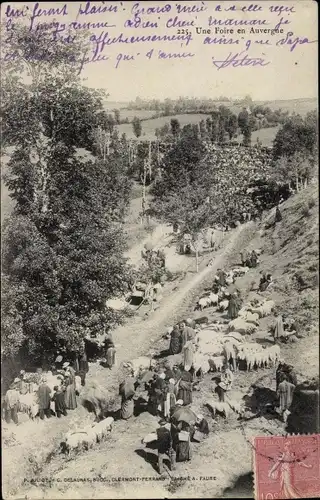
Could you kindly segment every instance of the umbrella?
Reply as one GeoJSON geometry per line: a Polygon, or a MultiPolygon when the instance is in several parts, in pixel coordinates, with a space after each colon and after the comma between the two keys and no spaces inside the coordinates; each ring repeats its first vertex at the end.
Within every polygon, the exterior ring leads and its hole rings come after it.
{"type": "Polygon", "coordinates": [[[197,418],[196,414],[189,408],[183,407],[175,411],[175,412],[172,417],[172,419],[178,422],[182,421],[187,423],[188,424],[193,424],[196,422],[197,418]]]}

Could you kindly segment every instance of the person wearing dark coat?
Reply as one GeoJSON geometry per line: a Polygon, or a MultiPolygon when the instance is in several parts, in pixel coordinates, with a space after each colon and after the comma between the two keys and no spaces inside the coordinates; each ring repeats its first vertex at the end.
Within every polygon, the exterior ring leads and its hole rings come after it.
{"type": "Polygon", "coordinates": [[[163,408],[167,392],[167,385],[165,381],[165,373],[156,375],[152,383],[151,384],[151,388],[149,394],[149,403],[152,415],[157,415],[159,407],[163,408]]]}
{"type": "Polygon", "coordinates": [[[83,352],[79,359],[79,375],[81,379],[81,385],[85,387],[85,383],[86,375],[87,374],[89,370],[89,366],[86,353],[84,350],[83,352]]]}
{"type": "Polygon", "coordinates": [[[253,268],[257,267],[258,257],[257,253],[253,250],[251,253],[250,259],[251,265],[252,269],[253,268]]]}
{"type": "Polygon", "coordinates": [[[179,400],[183,400],[184,405],[188,405],[188,404],[192,403],[192,384],[193,378],[191,373],[186,371],[183,371],[181,375],[181,379],[180,380],[178,389],[177,398],[179,400]]]}
{"type": "Polygon", "coordinates": [[[171,355],[179,354],[177,353],[181,352],[181,333],[177,325],[176,325],[171,333],[170,344],[169,350],[171,355]]]}
{"type": "Polygon", "coordinates": [[[51,390],[49,386],[48,387],[46,378],[43,378],[38,390],[39,406],[39,417],[43,420],[45,415],[48,418],[52,417],[51,416],[50,402],[51,400],[50,396],[51,390]]]}
{"type": "Polygon", "coordinates": [[[178,424],[173,423],[171,424],[172,434],[173,447],[176,453],[176,461],[179,462],[191,460],[190,434],[192,430],[190,425],[188,423],[180,421],[178,424]],[[180,434],[181,430],[189,434],[187,440],[180,440],[180,434]]]}
{"type": "Polygon", "coordinates": [[[276,207],[275,221],[276,223],[281,221],[282,219],[282,215],[280,211],[279,206],[276,207]]]}
{"type": "Polygon", "coordinates": [[[173,441],[171,431],[166,427],[167,423],[163,418],[160,422],[160,427],[156,431],[157,435],[158,453],[158,468],[159,474],[163,474],[164,470],[163,463],[165,455],[168,455],[170,462],[170,467],[171,471],[175,470],[176,462],[176,454],[173,448],[173,441]]]}
{"type": "Polygon", "coordinates": [[[229,300],[228,309],[228,318],[232,320],[236,318],[237,318],[239,310],[240,310],[238,307],[239,304],[237,296],[234,294],[232,294],[229,300]]]}
{"type": "Polygon", "coordinates": [[[105,340],[105,344],[106,356],[107,364],[109,369],[112,369],[112,367],[115,363],[115,356],[116,352],[113,340],[111,333],[109,333],[105,340]]]}
{"type": "Polygon", "coordinates": [[[217,271],[217,277],[218,275],[220,285],[224,287],[225,285],[226,287],[226,274],[223,270],[219,269],[217,271]]]}
{"type": "Polygon", "coordinates": [[[57,417],[61,419],[61,415],[67,416],[66,406],[64,393],[61,387],[55,386],[54,389],[54,395],[53,393],[52,401],[54,401],[55,407],[55,412],[57,417]]]}

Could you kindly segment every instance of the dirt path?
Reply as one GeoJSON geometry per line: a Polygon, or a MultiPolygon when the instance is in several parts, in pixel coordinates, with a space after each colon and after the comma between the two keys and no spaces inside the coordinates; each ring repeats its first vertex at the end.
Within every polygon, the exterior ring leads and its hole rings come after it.
{"type": "MultiPolygon", "coordinates": [[[[204,280],[214,273],[218,267],[222,267],[237,249],[246,235],[249,226],[241,226],[229,234],[224,248],[216,255],[213,267],[207,267],[206,263],[210,256],[203,260],[201,271],[197,274],[189,274],[179,285],[179,289],[163,299],[159,308],[146,320],[136,317],[131,319],[129,323],[116,329],[113,334],[117,346],[117,354],[118,366],[121,361],[133,359],[155,347],[155,342],[163,333],[166,327],[175,322],[186,310],[192,299],[192,292],[202,284],[204,280]]],[[[12,482],[18,468],[18,464],[22,457],[32,456],[32,461],[42,463],[45,457],[52,448],[52,442],[55,448],[59,441],[67,430],[85,425],[83,421],[91,418],[81,407],[67,417],[58,422],[55,418],[51,425],[48,421],[38,423],[34,422],[27,422],[17,429],[21,444],[10,449],[4,451],[7,463],[5,483],[12,482]],[[44,454],[35,459],[35,451],[31,451],[36,441],[44,454]],[[10,464],[14,469],[8,477],[7,470],[11,469],[10,464]],[[26,443],[25,437],[27,433],[29,438],[26,443]]],[[[139,460],[135,466],[136,449],[142,437],[157,425],[157,419],[148,414],[142,414],[130,424],[130,431],[123,439],[121,435],[127,430],[127,422],[117,422],[114,430],[109,441],[101,445],[108,462],[108,475],[115,476],[138,476],[144,475],[157,477],[157,474],[146,461],[139,460]],[[110,462],[110,442],[115,443],[110,462]],[[130,457],[130,461],[126,462],[126,457],[130,457]],[[118,468],[121,463],[121,472],[118,468]]],[[[59,456],[41,472],[41,476],[53,476],[76,477],[78,468],[78,460],[87,462],[89,455],[85,453],[85,458],[80,457],[69,464],[59,456]],[[64,472],[58,472],[62,462],[64,472]]],[[[94,378],[114,392],[118,390],[119,374],[119,369],[116,365],[111,372],[101,368],[99,363],[91,364],[89,378],[94,378]]],[[[100,497],[99,488],[94,488],[94,497],[99,498],[113,498],[120,497],[123,493],[124,483],[119,484],[116,492],[113,486],[107,494],[105,483],[100,497]]],[[[150,498],[159,497],[161,485],[157,483],[157,487],[153,487],[151,496],[150,489],[146,495],[150,498]]],[[[68,490],[68,498],[78,498],[80,490],[75,486],[68,490]]],[[[100,451],[96,449],[92,451],[94,458],[92,462],[95,467],[94,472],[98,472],[100,468],[95,462],[100,451]]],[[[136,484],[137,494],[141,499],[146,488],[144,484],[136,484]]],[[[59,487],[60,497],[56,492],[53,498],[66,497],[59,487]]],[[[168,494],[167,489],[162,489],[162,498],[168,494]]],[[[49,489],[46,496],[52,498],[53,491],[49,489]]],[[[86,495],[81,484],[82,498],[86,495]]],[[[102,462],[102,470],[106,469],[106,463],[102,462]]],[[[83,474],[85,469],[80,467],[79,471],[83,474]]],[[[9,483],[11,492],[14,484],[9,483]]],[[[91,469],[90,475],[96,475],[91,469]]],[[[31,495],[35,498],[35,490],[31,495]]],[[[17,491],[21,489],[13,488],[17,491]]]]}

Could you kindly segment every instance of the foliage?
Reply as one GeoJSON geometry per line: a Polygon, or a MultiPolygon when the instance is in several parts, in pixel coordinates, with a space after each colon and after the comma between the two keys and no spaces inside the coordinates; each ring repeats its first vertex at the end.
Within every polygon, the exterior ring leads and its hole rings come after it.
{"type": "Polygon", "coordinates": [[[142,132],[142,126],[140,118],[134,117],[132,123],[134,135],[138,138],[141,136],[142,132]]]}
{"type": "Polygon", "coordinates": [[[14,305],[19,312],[30,351],[39,354],[46,350],[50,352],[60,344],[75,351],[88,331],[102,333],[107,322],[112,324],[116,319],[113,312],[105,309],[106,299],[126,292],[130,277],[129,269],[120,254],[125,242],[118,225],[125,213],[125,200],[129,200],[130,185],[126,185],[124,173],[120,171],[114,158],[110,161],[81,162],[75,158],[72,151],[61,143],[56,146],[48,146],[47,165],[50,175],[48,207],[46,213],[39,212],[30,199],[24,204],[20,201],[4,232],[3,269],[9,283],[16,287],[23,283],[24,302],[18,301],[18,293],[14,305]]]}
{"type": "Polygon", "coordinates": [[[181,129],[180,123],[178,119],[171,119],[170,126],[171,124],[171,132],[174,137],[177,138],[181,129]]]}
{"type": "Polygon", "coordinates": [[[128,208],[130,193],[130,184],[127,173],[127,143],[114,132],[114,117],[104,112],[101,106],[101,93],[82,86],[74,64],[70,60],[70,52],[76,54],[80,46],[75,43],[64,51],[64,47],[53,43],[49,58],[38,60],[25,55],[40,50],[47,50],[47,31],[43,35],[43,44],[33,32],[28,33],[17,24],[11,49],[15,51],[16,35],[22,38],[21,52],[12,63],[6,64],[5,89],[9,92],[4,98],[3,108],[7,137],[14,146],[5,180],[15,204],[14,210],[4,226],[2,254],[3,270],[3,356],[13,356],[21,346],[39,362],[46,356],[50,357],[58,346],[76,352],[87,333],[99,333],[119,320],[117,313],[104,307],[106,299],[124,294],[132,281],[131,271],[122,255],[125,245],[123,233],[123,220],[128,208]],[[99,126],[110,135],[110,150],[93,161],[80,159],[74,146],[91,146],[94,130],[99,126]],[[27,68],[32,83],[22,83],[22,72],[27,68]]]}
{"type": "Polygon", "coordinates": [[[314,155],[317,143],[318,123],[317,113],[315,111],[307,114],[304,119],[299,115],[295,115],[287,119],[287,120],[279,130],[274,141],[273,148],[274,157],[277,159],[284,156],[289,158],[297,153],[300,153],[304,155],[314,155]]]}

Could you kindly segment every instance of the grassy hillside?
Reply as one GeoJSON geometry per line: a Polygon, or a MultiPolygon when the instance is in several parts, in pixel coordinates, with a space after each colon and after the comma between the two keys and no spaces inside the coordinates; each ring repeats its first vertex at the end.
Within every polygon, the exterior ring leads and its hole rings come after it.
{"type": "MultiPolygon", "coordinates": [[[[256,142],[258,137],[262,144],[262,146],[270,146],[270,148],[273,144],[273,140],[275,139],[276,134],[279,129],[279,127],[269,127],[271,128],[266,128],[255,131],[252,134],[252,144],[253,146],[256,142]]],[[[242,142],[243,138],[242,134],[238,134],[240,135],[236,138],[240,142],[242,142]]]]}
{"type": "MultiPolygon", "coordinates": [[[[162,128],[167,122],[170,126],[170,120],[175,118],[179,120],[181,126],[188,124],[198,124],[203,118],[204,120],[210,115],[202,114],[183,114],[167,117],[160,117],[155,119],[147,120],[142,122],[142,134],[140,140],[155,140],[155,132],[156,128],[162,128]]],[[[135,138],[133,133],[132,124],[124,124],[117,126],[120,134],[126,133],[127,138],[135,138]]]]}

